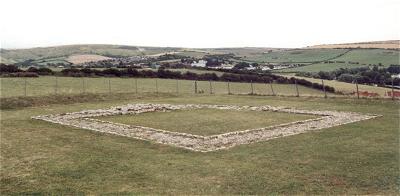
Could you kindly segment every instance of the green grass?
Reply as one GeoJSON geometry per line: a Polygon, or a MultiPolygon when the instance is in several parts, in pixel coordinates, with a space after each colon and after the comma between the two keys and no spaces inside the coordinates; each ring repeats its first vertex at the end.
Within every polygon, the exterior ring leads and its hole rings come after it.
{"type": "MultiPolygon", "coordinates": [[[[36,96],[51,95],[56,93],[56,88],[58,94],[66,94],[70,95],[84,93],[110,93],[115,93],[136,92],[136,80],[133,78],[84,78],[62,77],[50,77],[26,78],[27,90],[27,96],[36,96]]],[[[147,79],[139,78],[137,81],[138,92],[141,93],[145,92],[176,93],[177,89],[176,87],[178,81],[178,92],[181,94],[194,94],[194,81],[186,80],[160,79],[147,79]]],[[[1,90],[0,97],[9,97],[24,96],[25,92],[25,78],[0,78],[1,90]]],[[[274,92],[279,95],[296,95],[296,90],[294,85],[286,84],[273,84],[274,92]]],[[[230,83],[230,87],[231,93],[238,94],[246,94],[251,93],[251,83],[230,83]]],[[[228,94],[227,82],[212,82],[212,92],[215,94],[228,94]]],[[[258,94],[272,94],[270,86],[265,84],[253,83],[253,93],[258,94]]],[[[299,85],[298,87],[301,95],[323,96],[323,92],[318,90],[313,89],[299,85]]],[[[210,94],[210,83],[207,81],[198,81],[198,92],[202,91],[206,94],[210,94]]]]}
{"type": "MultiPolygon", "coordinates": [[[[333,86],[337,92],[347,93],[356,92],[357,90],[356,84],[348,83],[335,80],[324,80],[324,84],[329,86],[333,86]]],[[[374,93],[378,93],[380,97],[387,97],[388,99],[387,93],[393,91],[389,88],[379,87],[376,86],[359,84],[358,86],[359,92],[362,92],[367,91],[371,93],[374,92],[374,93]]],[[[321,79],[310,78],[306,77],[295,76],[294,74],[281,74],[281,75],[289,78],[291,77],[295,77],[300,79],[304,79],[314,83],[317,83],[322,84],[322,83],[321,79]]],[[[399,90],[394,90],[397,91],[399,90]]]]}
{"type": "Polygon", "coordinates": [[[334,59],[336,61],[346,61],[358,62],[362,64],[376,64],[381,63],[386,66],[388,66],[391,64],[400,64],[400,51],[391,50],[377,49],[355,49],[357,50],[353,50],[346,54],[338,58],[334,59]]]}
{"type": "Polygon", "coordinates": [[[369,65],[355,64],[337,63],[315,63],[317,64],[313,64],[299,67],[286,69],[278,70],[276,71],[281,72],[310,72],[329,71],[333,71],[337,70],[341,68],[355,68],[368,66],[369,65]]]}
{"type": "Polygon", "coordinates": [[[166,95],[160,97],[141,97],[121,100],[117,97],[111,100],[70,104],[61,104],[10,110],[1,110],[1,130],[0,147],[1,157],[0,190],[2,195],[39,194],[71,195],[82,194],[171,194],[175,195],[190,194],[291,194],[386,194],[398,194],[399,162],[399,122],[398,103],[392,101],[372,100],[335,99],[280,97],[234,96],[223,95],[213,96],[200,96],[182,95],[178,97],[166,95]],[[49,123],[31,119],[33,115],[51,114],[101,108],[139,102],[181,104],[188,103],[201,104],[264,105],[286,106],[307,109],[350,111],[384,115],[379,118],[273,140],[235,147],[230,149],[207,153],[194,152],[170,146],[49,123]]]}
{"type": "Polygon", "coordinates": [[[260,62],[269,62],[274,63],[283,62],[292,63],[290,62],[296,63],[300,63],[320,61],[333,58],[337,56],[346,52],[346,49],[292,49],[290,50],[286,50],[274,51],[269,53],[252,55],[246,57],[244,60],[248,60],[260,62]]]}
{"type": "Polygon", "coordinates": [[[41,59],[64,58],[74,54],[95,54],[107,56],[124,56],[147,55],[157,54],[159,53],[175,51],[177,48],[151,47],[138,47],[142,49],[140,50],[134,46],[111,45],[93,44],[88,45],[68,45],[52,47],[42,47],[26,49],[1,50],[1,57],[10,61],[21,62],[30,59],[38,60],[41,59]]]}
{"type": "Polygon", "coordinates": [[[279,70],[279,72],[310,72],[329,71],[333,71],[342,68],[352,68],[363,67],[371,65],[377,65],[380,63],[385,66],[388,66],[392,64],[400,64],[399,59],[400,59],[400,55],[399,51],[392,50],[376,49],[354,49],[349,52],[338,58],[331,59],[331,61],[345,61],[345,63],[318,63],[290,69],[279,70]],[[351,64],[348,62],[359,62],[359,64],[351,64]]]}
{"type": "Polygon", "coordinates": [[[263,111],[242,111],[230,110],[208,109],[197,109],[195,110],[180,110],[168,112],[153,112],[136,115],[125,115],[98,117],[97,119],[131,125],[143,126],[171,131],[194,134],[197,135],[212,135],[236,131],[266,127],[295,121],[310,119],[316,117],[311,115],[294,114],[263,111]]]}

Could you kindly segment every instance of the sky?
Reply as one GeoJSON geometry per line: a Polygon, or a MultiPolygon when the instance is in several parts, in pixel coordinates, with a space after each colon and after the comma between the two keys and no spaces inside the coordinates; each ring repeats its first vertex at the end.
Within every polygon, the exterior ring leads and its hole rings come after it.
{"type": "Polygon", "coordinates": [[[223,47],[278,47],[282,48],[301,47],[319,44],[342,43],[383,40],[400,40],[400,0],[0,0],[0,48],[24,48],[76,44],[114,44],[146,46],[210,48],[223,47]]]}

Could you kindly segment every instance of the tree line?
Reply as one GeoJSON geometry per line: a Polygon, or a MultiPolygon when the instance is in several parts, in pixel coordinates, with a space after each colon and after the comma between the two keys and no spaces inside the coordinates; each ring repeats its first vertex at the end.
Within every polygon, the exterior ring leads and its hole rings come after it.
{"type": "Polygon", "coordinates": [[[327,72],[321,71],[316,73],[308,72],[300,72],[295,75],[299,76],[317,78],[321,79],[334,80],[351,83],[357,82],[361,84],[376,85],[382,86],[387,85],[391,85],[393,80],[394,85],[400,85],[400,78],[396,77],[392,77],[393,75],[400,74],[400,65],[391,65],[386,68],[380,68],[377,66],[370,67],[348,68],[343,68],[333,71],[327,72]]]}

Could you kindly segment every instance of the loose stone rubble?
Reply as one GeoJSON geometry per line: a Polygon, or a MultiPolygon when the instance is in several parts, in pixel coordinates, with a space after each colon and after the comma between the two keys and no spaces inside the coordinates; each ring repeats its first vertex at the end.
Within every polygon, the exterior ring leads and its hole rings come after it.
{"type": "Polygon", "coordinates": [[[246,144],[278,138],[331,127],[379,117],[378,115],[368,114],[362,114],[350,112],[329,111],[307,110],[303,110],[285,107],[263,106],[246,106],[224,105],[208,105],[190,104],[182,105],[160,104],[129,104],[122,106],[112,107],[108,109],[86,110],[78,112],[49,115],[35,116],[31,118],[35,119],[42,120],[54,123],[107,133],[166,144],[184,148],[195,151],[207,152],[229,148],[242,144],[246,144]],[[138,114],[148,112],[166,112],[176,110],[187,110],[200,109],[203,108],[229,110],[270,111],[313,115],[320,116],[317,118],[292,122],[268,127],[238,131],[215,135],[205,136],[174,132],[147,127],[128,125],[93,119],[93,117],[116,115],[138,114]]]}

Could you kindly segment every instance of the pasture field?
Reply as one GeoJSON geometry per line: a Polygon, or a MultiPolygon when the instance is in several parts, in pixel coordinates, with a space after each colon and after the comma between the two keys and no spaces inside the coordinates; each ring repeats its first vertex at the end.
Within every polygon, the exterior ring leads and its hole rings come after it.
{"type": "MultiPolygon", "coordinates": [[[[189,94],[194,94],[195,90],[195,83],[191,80],[182,80],[146,78],[86,78],[61,77],[45,76],[47,77],[29,78],[0,78],[1,89],[1,93],[0,97],[13,97],[25,95],[25,79],[26,81],[26,96],[37,96],[57,94],[69,94],[94,93],[111,93],[136,92],[136,83],[138,93],[149,92],[170,93],[189,94]]],[[[197,91],[206,94],[228,94],[228,83],[226,82],[211,82],[211,90],[209,81],[197,81],[197,91]]],[[[274,93],[278,95],[297,95],[295,85],[289,84],[273,84],[274,93]]],[[[235,94],[247,94],[251,93],[251,83],[232,83],[229,84],[230,93],[235,94]]],[[[273,95],[272,90],[269,84],[253,83],[253,94],[264,94],[273,95]]],[[[298,85],[299,93],[302,96],[324,96],[322,91],[298,85]]]]}
{"type": "Polygon", "coordinates": [[[278,70],[274,71],[277,72],[310,72],[329,71],[333,71],[337,70],[341,68],[355,68],[369,66],[367,65],[358,64],[338,63],[315,63],[317,64],[312,64],[304,66],[293,68],[278,70]]]}
{"type": "MultiPolygon", "coordinates": [[[[338,91],[345,93],[345,94],[353,92],[356,92],[356,84],[348,83],[335,80],[324,80],[324,84],[329,86],[333,86],[337,92],[338,91]]],[[[366,91],[371,92],[378,93],[380,97],[385,97],[387,93],[388,92],[392,90],[389,88],[380,87],[368,85],[359,84],[358,87],[360,92],[366,91]]],[[[295,76],[294,74],[280,74],[281,76],[290,77],[288,78],[293,77],[310,81],[310,82],[322,84],[322,83],[321,79],[310,78],[306,77],[295,76]]],[[[394,90],[397,91],[399,90],[394,90]]]]}
{"type": "Polygon", "coordinates": [[[400,64],[400,51],[393,50],[375,49],[359,49],[355,50],[352,50],[346,54],[338,58],[333,59],[336,61],[348,61],[357,62],[365,64],[375,64],[382,63],[382,65],[387,66],[391,64],[400,64]]]}
{"type": "Polygon", "coordinates": [[[198,109],[194,110],[182,110],[167,112],[152,112],[139,115],[124,115],[100,117],[97,119],[113,122],[131,125],[136,125],[171,131],[187,133],[198,135],[214,135],[224,133],[249,129],[253,129],[277,125],[290,122],[314,118],[316,117],[312,115],[296,114],[259,111],[241,111],[229,110],[207,109],[198,109]]]}
{"type": "MultiPolygon", "coordinates": [[[[398,194],[399,154],[398,143],[399,103],[388,100],[323,99],[319,98],[234,95],[199,95],[185,94],[179,95],[167,93],[151,94],[120,93],[101,99],[94,99],[91,94],[87,94],[86,102],[74,103],[66,102],[58,98],[51,104],[14,109],[4,109],[0,111],[1,134],[0,143],[1,160],[0,189],[2,195],[15,194],[51,194],[60,195],[93,194],[242,194],[398,194]],[[258,106],[265,105],[295,107],[300,109],[349,111],[384,115],[378,118],[271,140],[208,153],[196,152],[171,146],[64,126],[31,119],[31,116],[104,108],[121,105],[130,103],[208,104],[249,105],[258,106]]],[[[165,118],[152,118],[156,121],[169,120],[165,118]]],[[[10,98],[2,98],[3,105],[10,98]]],[[[177,124],[183,121],[174,119],[177,124]]],[[[43,97],[44,101],[52,97],[43,97]]],[[[199,128],[202,124],[193,124],[199,128]]]]}
{"type": "MultiPolygon", "coordinates": [[[[363,67],[371,65],[377,65],[380,63],[384,66],[388,66],[392,64],[400,64],[400,52],[395,50],[375,49],[354,49],[337,58],[329,59],[332,61],[345,61],[345,63],[320,63],[312,64],[300,67],[293,68],[281,70],[277,70],[280,72],[310,72],[329,71],[333,71],[342,68],[350,68],[363,67]],[[359,62],[359,64],[351,64],[347,62],[359,62]]],[[[318,50],[317,48],[312,50],[318,50]]]]}
{"type": "Polygon", "coordinates": [[[273,51],[273,52],[248,56],[244,60],[260,62],[281,63],[305,63],[310,62],[323,61],[328,59],[332,59],[348,51],[349,50],[343,49],[290,49],[292,50],[287,50],[273,51]]]}
{"type": "Polygon", "coordinates": [[[400,41],[398,40],[390,40],[386,41],[380,41],[364,42],[354,43],[334,44],[329,44],[317,45],[309,47],[306,48],[372,48],[391,49],[398,49],[400,48],[399,43],[400,45],[400,41]]]}

